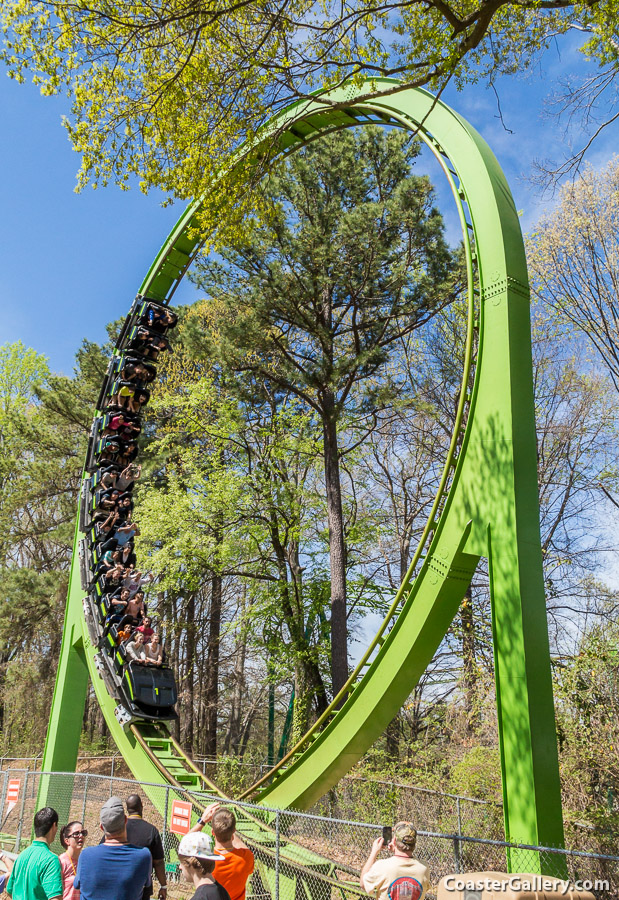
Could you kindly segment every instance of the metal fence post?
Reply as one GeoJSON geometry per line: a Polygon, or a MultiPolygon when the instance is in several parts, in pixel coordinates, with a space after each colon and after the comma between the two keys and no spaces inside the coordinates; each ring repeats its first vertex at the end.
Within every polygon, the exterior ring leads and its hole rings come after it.
{"type": "Polygon", "coordinates": [[[19,818],[18,827],[14,850],[15,853],[20,853],[22,831],[26,796],[28,785],[29,768],[25,769],[24,782],[24,786],[21,799],[19,818]]]}
{"type": "Polygon", "coordinates": [[[281,814],[278,809],[276,812],[276,836],[275,859],[275,900],[279,900],[279,887],[280,865],[280,818],[281,814]]]}
{"type": "Polygon", "coordinates": [[[169,858],[166,837],[168,816],[169,802],[169,786],[167,786],[165,793],[165,799],[163,820],[162,835],[162,842],[164,850],[164,856],[167,861],[169,858]]]}
{"type": "Polygon", "coordinates": [[[87,772],[85,775],[85,781],[83,795],[82,813],[81,822],[84,823],[86,814],[87,796],[88,791],[89,775],[87,772]]]}
{"type": "MultiPolygon", "coordinates": [[[[456,873],[460,873],[462,870],[461,849],[461,843],[458,838],[454,843],[454,850],[456,873]]],[[[461,811],[460,798],[459,795],[456,799],[457,829],[458,836],[462,836],[462,828],[461,811]]]]}
{"type": "Polygon", "coordinates": [[[2,788],[0,794],[0,818],[4,820],[4,809],[6,800],[6,796],[8,785],[9,770],[1,771],[2,779],[2,788]]]}

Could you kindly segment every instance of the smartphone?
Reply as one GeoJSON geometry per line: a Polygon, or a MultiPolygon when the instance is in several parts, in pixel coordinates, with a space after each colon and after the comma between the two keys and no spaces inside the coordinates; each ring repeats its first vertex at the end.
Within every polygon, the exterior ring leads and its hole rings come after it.
{"type": "Polygon", "coordinates": [[[392,839],[392,826],[383,826],[382,831],[382,836],[384,843],[385,848],[389,842],[390,843],[392,839]]]}

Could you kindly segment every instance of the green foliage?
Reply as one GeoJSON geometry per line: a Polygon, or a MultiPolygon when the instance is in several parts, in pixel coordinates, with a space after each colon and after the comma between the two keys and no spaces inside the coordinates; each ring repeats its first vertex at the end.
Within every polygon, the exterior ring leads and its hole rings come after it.
{"type": "Polygon", "coordinates": [[[453,769],[451,775],[451,792],[485,800],[499,800],[501,796],[501,769],[498,749],[478,746],[472,748],[453,769]]]}
{"type": "Polygon", "coordinates": [[[336,418],[348,407],[359,416],[394,398],[384,372],[391,344],[424,323],[457,295],[461,274],[444,241],[441,216],[434,205],[434,192],[427,177],[413,175],[412,170],[420,145],[403,134],[369,126],[357,133],[345,132],[323,138],[293,156],[268,177],[264,187],[265,203],[272,212],[266,224],[254,221],[246,233],[221,251],[219,258],[202,258],[193,278],[214,304],[216,320],[212,346],[203,346],[235,372],[250,372],[271,382],[273,389],[291,390],[320,415],[327,415],[326,392],[333,392],[336,418]]]}
{"type": "MultiPolygon", "coordinates": [[[[243,139],[251,139],[269,116],[291,101],[350,78],[357,83],[365,76],[397,75],[405,86],[426,85],[438,91],[453,77],[458,86],[526,68],[550,42],[573,26],[592,35],[584,50],[605,65],[617,66],[616,2],[591,3],[554,0],[526,6],[514,0],[408,3],[401,0],[379,5],[351,0],[344,7],[326,0],[317,5],[303,0],[279,8],[264,0],[224,8],[172,0],[166,3],[110,0],[91,2],[7,0],[1,9],[5,41],[3,56],[12,76],[21,80],[30,72],[44,94],[67,92],[72,102],[72,115],[67,125],[73,145],[83,156],[81,183],[105,184],[112,177],[125,187],[136,175],[145,190],[155,185],[178,197],[201,196],[243,139]]],[[[230,217],[238,205],[247,206],[248,194],[240,185],[222,185],[210,211],[213,225],[225,204],[230,217]]],[[[398,88],[372,81],[367,94],[391,93],[398,88]]]]}
{"type": "Polygon", "coordinates": [[[59,648],[73,536],[77,494],[94,402],[105,367],[104,355],[96,345],[85,343],[77,355],[77,371],[74,379],[50,374],[45,359],[18,343],[0,348],[0,508],[0,673],[2,680],[0,716],[13,750],[40,747],[45,730],[59,648]],[[32,684],[38,682],[35,705],[24,704],[23,697],[34,695],[32,684]]]}
{"type": "Polygon", "coordinates": [[[593,796],[601,807],[605,805],[608,789],[616,792],[619,788],[619,706],[617,684],[619,669],[619,630],[616,623],[594,626],[582,639],[577,655],[556,670],[555,687],[558,733],[562,754],[562,768],[574,802],[584,795],[593,796]]]}

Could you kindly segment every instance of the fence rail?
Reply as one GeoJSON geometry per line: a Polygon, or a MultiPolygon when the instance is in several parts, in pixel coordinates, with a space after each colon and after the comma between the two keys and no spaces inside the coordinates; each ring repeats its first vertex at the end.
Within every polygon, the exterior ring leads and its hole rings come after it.
{"type": "MultiPolygon", "coordinates": [[[[381,825],[400,817],[377,818],[372,822],[286,810],[277,810],[242,802],[230,801],[240,819],[252,816],[264,822],[268,819],[272,832],[271,847],[256,848],[257,868],[249,886],[248,897],[252,900],[295,900],[299,871],[308,872],[310,881],[305,886],[313,900],[358,900],[360,893],[358,875],[381,825]],[[334,862],[336,868],[329,875],[325,874],[324,857],[334,862]]],[[[58,809],[62,821],[82,820],[90,835],[88,843],[98,842],[100,806],[113,794],[125,798],[136,791],[144,797],[144,816],[161,831],[171,883],[170,900],[186,896],[187,892],[178,881],[177,858],[178,837],[170,831],[169,823],[173,800],[190,797],[203,806],[210,798],[205,793],[193,794],[160,784],[138,784],[132,779],[89,773],[43,773],[24,766],[3,769],[0,773],[0,810],[5,811],[9,780],[20,779],[19,802],[4,821],[0,842],[5,848],[17,852],[29,843],[31,826],[41,779],[49,779],[46,785],[50,803],[58,809]]],[[[514,869],[520,872],[559,872],[564,868],[572,881],[590,882],[597,897],[619,900],[619,857],[582,850],[561,850],[553,848],[511,844],[486,837],[463,834],[458,830],[444,831],[419,829],[416,854],[429,868],[433,887],[428,896],[433,899],[438,881],[445,875],[477,871],[507,871],[509,858],[514,869]]]]}
{"type": "MultiPolygon", "coordinates": [[[[474,836],[500,839],[503,834],[503,817],[502,804],[494,801],[482,800],[397,782],[356,776],[347,776],[341,780],[336,789],[330,791],[310,810],[320,816],[344,819],[370,819],[374,821],[390,821],[399,818],[416,819],[431,831],[464,833],[474,836]]],[[[241,760],[237,757],[223,756],[216,759],[205,757],[194,757],[194,762],[199,769],[223,790],[233,796],[238,795],[272,768],[265,762],[241,760]]],[[[78,757],[78,769],[94,774],[124,777],[129,777],[130,773],[119,753],[112,755],[78,757]]],[[[27,768],[33,771],[39,771],[41,756],[31,758],[17,757],[0,757],[0,771],[10,767],[27,768]]]]}

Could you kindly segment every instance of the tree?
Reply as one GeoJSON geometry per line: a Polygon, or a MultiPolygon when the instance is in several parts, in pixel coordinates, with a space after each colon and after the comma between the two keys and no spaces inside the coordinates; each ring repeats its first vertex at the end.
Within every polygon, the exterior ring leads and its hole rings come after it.
{"type": "MultiPolygon", "coordinates": [[[[4,0],[2,19],[6,42],[3,57],[12,75],[21,79],[28,69],[45,94],[66,91],[73,101],[69,133],[74,146],[82,156],[82,182],[104,183],[112,177],[124,185],[136,174],[145,189],[156,185],[178,197],[200,196],[227,159],[244,138],[251,138],[270,115],[297,98],[359,76],[397,76],[405,87],[425,85],[439,93],[451,78],[461,85],[526,68],[550,42],[573,26],[591,35],[583,50],[601,62],[611,83],[617,74],[616,7],[613,0],[593,3],[579,0],[474,0],[464,5],[437,0],[411,3],[406,0],[312,4],[306,0],[277,4],[263,0],[225,6],[181,0],[154,4],[139,0],[124,4],[118,0],[4,0]]],[[[238,184],[232,201],[229,185],[222,185],[213,212],[228,198],[230,211],[246,192],[238,184]]],[[[367,92],[372,97],[402,88],[373,84],[367,92]]]]}
{"type": "MultiPolygon", "coordinates": [[[[193,277],[213,301],[217,320],[211,339],[205,343],[204,358],[214,357],[231,372],[247,373],[271,386],[270,390],[294,394],[321,424],[331,579],[331,663],[333,692],[337,693],[348,677],[347,652],[346,541],[341,488],[339,426],[342,417],[372,423],[374,409],[394,397],[385,373],[390,348],[404,336],[425,323],[457,295],[460,271],[444,240],[441,217],[433,205],[434,195],[428,179],[410,174],[420,146],[397,131],[387,135],[378,127],[367,127],[357,135],[345,132],[322,139],[295,156],[268,179],[264,192],[272,213],[267,224],[254,223],[247,239],[240,237],[216,259],[202,258],[193,277]]],[[[361,426],[355,442],[362,441],[367,427],[361,426]]]]}
{"type": "Polygon", "coordinates": [[[11,531],[14,526],[12,514],[14,501],[13,496],[23,466],[27,461],[30,448],[24,439],[23,428],[29,417],[33,414],[37,387],[44,382],[49,373],[46,359],[19,342],[0,346],[0,566],[5,566],[10,561],[11,531]]]}
{"type": "Polygon", "coordinates": [[[0,353],[0,384],[2,388],[2,412],[0,416],[0,440],[2,444],[0,522],[3,554],[0,565],[0,671],[4,680],[2,698],[6,739],[39,751],[44,734],[60,645],[79,485],[94,404],[107,363],[100,347],[85,343],[78,353],[75,378],[52,375],[44,359],[19,343],[3,347],[0,353]],[[37,711],[24,707],[23,697],[29,693],[33,683],[39,683],[37,711]]]}
{"type": "Polygon", "coordinates": [[[316,460],[315,426],[291,398],[262,396],[251,402],[242,402],[212,359],[193,358],[190,351],[190,325],[199,332],[212,326],[208,304],[197,303],[184,316],[176,335],[175,355],[162,366],[162,386],[149,405],[153,438],[147,449],[153,479],[142,486],[138,514],[142,529],[141,545],[150,555],[149,565],[158,572],[164,596],[157,610],[166,620],[178,622],[178,632],[169,635],[184,648],[183,688],[193,697],[194,682],[198,685],[195,697],[196,717],[206,710],[206,720],[200,731],[206,753],[214,752],[218,725],[227,712],[219,705],[218,670],[221,652],[235,660],[228,677],[234,680],[226,745],[234,749],[247,739],[251,720],[241,727],[241,699],[245,660],[252,651],[263,658],[273,650],[278,661],[272,679],[287,683],[292,668],[296,685],[295,728],[301,733],[307,729],[315,709],[319,714],[326,706],[326,693],[317,657],[314,632],[307,624],[312,617],[311,578],[304,578],[300,557],[309,515],[314,506],[306,482],[316,460]],[[186,597],[190,594],[200,600],[189,625],[186,597]],[[239,642],[227,647],[231,633],[237,634],[239,642]],[[208,640],[201,623],[208,621],[208,640]]]}
{"type": "Polygon", "coordinates": [[[560,320],[577,329],[595,348],[617,390],[619,390],[619,317],[616,299],[619,293],[619,158],[615,158],[602,170],[587,169],[578,180],[562,187],[558,205],[552,212],[542,218],[531,238],[529,254],[533,287],[544,303],[554,310],[560,320]]]}

